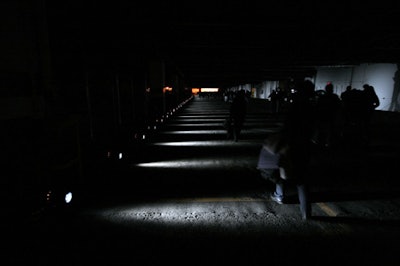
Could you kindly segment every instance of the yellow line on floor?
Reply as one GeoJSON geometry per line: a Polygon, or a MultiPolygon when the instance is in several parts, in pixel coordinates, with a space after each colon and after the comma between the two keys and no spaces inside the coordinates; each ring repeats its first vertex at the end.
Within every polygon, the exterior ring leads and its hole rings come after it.
{"type": "MultiPolygon", "coordinates": [[[[319,208],[329,216],[332,217],[337,217],[339,213],[334,210],[325,203],[319,202],[321,203],[317,203],[317,206],[319,206],[319,208]]],[[[338,223],[337,226],[342,229],[342,232],[347,233],[351,233],[352,231],[351,227],[348,225],[342,223],[338,223]]],[[[330,233],[332,233],[331,231],[330,233]]]]}
{"type": "Polygon", "coordinates": [[[317,204],[320,208],[323,211],[328,215],[332,217],[335,217],[339,214],[330,207],[327,204],[323,203],[317,203],[317,204]]]}

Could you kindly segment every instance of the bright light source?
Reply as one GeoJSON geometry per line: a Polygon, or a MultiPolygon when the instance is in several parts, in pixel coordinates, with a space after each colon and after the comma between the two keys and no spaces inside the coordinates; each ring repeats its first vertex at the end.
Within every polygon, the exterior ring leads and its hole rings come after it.
{"type": "Polygon", "coordinates": [[[46,200],[49,201],[51,200],[51,196],[52,192],[50,189],[46,195],[46,200]]]}
{"type": "Polygon", "coordinates": [[[192,93],[195,94],[199,93],[200,92],[200,88],[192,88],[192,93]]]}
{"type": "Polygon", "coordinates": [[[172,87],[166,86],[163,88],[163,91],[164,93],[168,91],[170,92],[174,89],[172,87]]]}
{"type": "Polygon", "coordinates": [[[122,153],[119,153],[119,159],[122,159],[122,153]]]}
{"type": "Polygon", "coordinates": [[[201,92],[218,92],[219,89],[217,88],[201,88],[201,90],[200,88],[201,92]]]}
{"type": "Polygon", "coordinates": [[[72,200],[72,192],[68,192],[65,196],[65,203],[69,204],[72,200]]]}

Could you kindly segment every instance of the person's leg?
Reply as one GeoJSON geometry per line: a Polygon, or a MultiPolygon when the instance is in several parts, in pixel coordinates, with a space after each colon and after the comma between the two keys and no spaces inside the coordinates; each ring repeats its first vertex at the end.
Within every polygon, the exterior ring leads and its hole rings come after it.
{"type": "Polygon", "coordinates": [[[233,137],[233,126],[231,120],[227,120],[226,123],[225,127],[226,125],[227,135],[227,139],[232,139],[233,137]]]}
{"type": "Polygon", "coordinates": [[[301,214],[303,219],[309,219],[311,216],[311,203],[309,198],[309,194],[307,186],[304,184],[297,184],[298,195],[300,207],[301,214]]]}
{"type": "Polygon", "coordinates": [[[235,124],[233,132],[233,138],[235,142],[237,142],[239,137],[239,130],[238,125],[235,124]]]}
{"type": "Polygon", "coordinates": [[[276,202],[280,204],[283,204],[284,202],[284,183],[282,182],[277,182],[275,186],[275,190],[271,195],[271,199],[276,202]]]}
{"type": "Polygon", "coordinates": [[[236,118],[236,122],[234,124],[234,141],[238,141],[239,140],[239,136],[242,128],[242,124],[241,120],[237,119],[236,118]]]}

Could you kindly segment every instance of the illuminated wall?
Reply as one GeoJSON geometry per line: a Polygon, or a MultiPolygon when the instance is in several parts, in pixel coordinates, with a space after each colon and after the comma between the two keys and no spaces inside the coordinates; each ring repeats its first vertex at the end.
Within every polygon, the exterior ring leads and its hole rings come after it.
{"type": "Polygon", "coordinates": [[[397,64],[383,63],[367,64],[362,64],[351,67],[341,67],[337,66],[327,67],[321,67],[317,68],[317,73],[315,80],[316,89],[323,89],[328,82],[332,82],[334,86],[334,92],[340,95],[345,89],[347,85],[352,85],[353,88],[362,89],[363,84],[368,84],[373,86],[380,100],[380,105],[376,110],[381,110],[388,111],[390,108],[393,96],[394,82],[393,78],[397,69],[397,64]]]}
{"type": "Polygon", "coordinates": [[[244,84],[232,87],[228,90],[232,91],[236,91],[243,90],[247,92],[251,92],[253,87],[252,84],[248,83],[250,84],[244,84]]]}
{"type": "MultiPolygon", "coordinates": [[[[316,68],[317,72],[315,76],[311,78],[315,84],[316,90],[323,90],[328,82],[334,83],[334,92],[339,95],[350,85],[354,88],[361,89],[364,84],[368,84],[373,86],[380,100],[380,105],[376,110],[391,111],[400,111],[400,100],[399,89],[394,90],[394,80],[395,74],[398,69],[397,64],[387,63],[365,63],[360,65],[348,66],[334,66],[318,67],[316,68]]],[[[253,89],[255,98],[266,99],[273,89],[279,86],[279,81],[267,81],[267,80],[259,84],[256,84],[253,89]]]]}
{"type": "Polygon", "coordinates": [[[265,81],[255,86],[256,90],[255,94],[255,98],[266,99],[267,99],[270,94],[271,94],[272,90],[276,89],[279,85],[279,81],[265,81]]]}

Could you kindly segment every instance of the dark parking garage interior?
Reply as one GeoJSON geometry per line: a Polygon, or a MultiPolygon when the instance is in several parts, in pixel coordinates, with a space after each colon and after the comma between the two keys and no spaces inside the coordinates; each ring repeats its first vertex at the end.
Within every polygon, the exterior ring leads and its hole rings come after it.
{"type": "MultiPolygon", "coordinates": [[[[355,69],[360,66],[383,64],[397,67],[400,57],[400,36],[395,22],[400,10],[395,4],[359,3],[273,2],[269,3],[204,1],[200,3],[115,1],[111,2],[80,1],[6,0],[0,4],[2,31],[0,70],[1,175],[2,225],[6,233],[1,259],[8,265],[81,265],[89,263],[100,265],[223,264],[282,264],[335,265],[346,262],[362,265],[396,265],[399,258],[396,244],[400,231],[400,183],[397,177],[400,127],[398,77],[389,78],[393,87],[376,89],[381,101],[391,103],[374,111],[369,130],[369,142],[360,142],[358,132],[349,131],[349,138],[339,134],[330,150],[313,145],[309,174],[312,214],[310,219],[302,220],[295,188],[288,188],[288,202],[280,205],[269,199],[275,185],[261,177],[256,167],[264,138],[282,126],[287,111],[273,112],[271,99],[261,97],[259,84],[269,80],[289,89],[291,84],[305,79],[317,81],[323,67],[355,69]],[[241,88],[248,92],[246,119],[238,142],[227,139],[224,125],[231,103],[224,96],[241,88]],[[203,88],[219,88],[215,93],[196,93],[203,88]],[[392,99],[387,100],[385,90],[393,91],[392,99]]],[[[343,82],[332,75],[333,84],[343,82]]],[[[288,99],[283,107],[291,105],[288,99]]]]}

